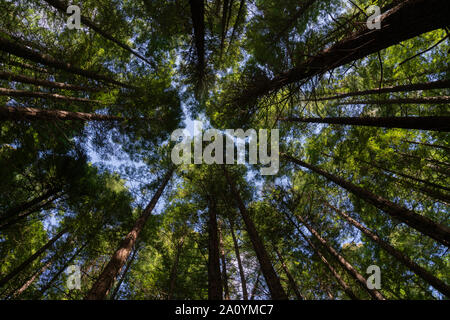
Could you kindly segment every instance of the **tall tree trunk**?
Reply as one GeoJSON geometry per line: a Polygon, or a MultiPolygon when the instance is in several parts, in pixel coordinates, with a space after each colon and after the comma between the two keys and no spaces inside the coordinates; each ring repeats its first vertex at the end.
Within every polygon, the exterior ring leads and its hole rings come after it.
{"type": "MultiPolygon", "coordinates": [[[[84,16],[81,16],[80,19],[83,24],[87,26],[106,39],[114,43],[123,49],[129,52],[140,59],[153,67],[156,67],[153,63],[124,43],[120,41],[102,29],[96,24],[88,18],[84,16]]],[[[52,6],[57,9],[64,14],[67,14],[67,9],[68,5],[66,2],[58,0],[44,0],[52,6]]]]}
{"type": "Polygon", "coordinates": [[[172,267],[170,275],[169,284],[169,290],[167,299],[170,300],[172,299],[175,288],[177,277],[178,271],[179,261],[184,243],[184,238],[183,236],[177,246],[177,248],[175,258],[172,267]]]}
{"type": "Polygon", "coordinates": [[[0,37],[0,50],[22,58],[30,60],[34,62],[65,71],[70,73],[75,74],[88,78],[103,82],[110,83],[122,87],[130,89],[137,89],[134,87],[129,85],[113,79],[113,78],[99,74],[95,72],[75,67],[71,64],[63,61],[58,60],[49,55],[40,53],[34,50],[30,49],[23,45],[7,39],[0,37]]]}
{"type": "Polygon", "coordinates": [[[336,270],[321,253],[320,251],[313,243],[303,232],[296,222],[292,218],[292,217],[285,212],[284,213],[289,222],[295,227],[299,233],[309,245],[324,264],[329,270],[335,278],[344,291],[351,300],[360,300],[354,293],[350,287],[343,279],[336,270]]]}
{"type": "Polygon", "coordinates": [[[411,144],[421,145],[430,147],[440,149],[445,150],[449,152],[450,152],[450,147],[448,147],[440,145],[433,144],[420,142],[413,141],[407,140],[401,140],[404,142],[411,144]]]}
{"type": "Polygon", "coordinates": [[[135,223],[132,229],[123,240],[119,247],[115,252],[97,280],[92,287],[84,299],[91,300],[102,300],[106,298],[115,280],[121,269],[128,259],[139,235],[146,223],[164,190],[172,176],[174,170],[172,167],[165,175],[161,184],[149,203],[135,223]]]}
{"type": "Polygon", "coordinates": [[[369,289],[367,286],[367,282],[365,278],[342,256],[332,247],[328,243],[325,239],[321,237],[317,231],[313,228],[300,216],[296,214],[296,217],[313,235],[332,256],[334,256],[348,274],[354,278],[356,282],[358,282],[363,289],[374,299],[379,300],[385,300],[384,296],[376,289],[369,289]]]}
{"type": "Polygon", "coordinates": [[[230,231],[232,236],[235,252],[236,258],[237,260],[240,277],[241,283],[242,288],[243,300],[248,300],[248,297],[247,284],[245,275],[240,254],[239,246],[234,231],[233,223],[230,217],[229,221],[230,227],[230,231]]]}
{"type": "Polygon", "coordinates": [[[7,220],[4,222],[0,222],[0,230],[5,230],[16,224],[20,222],[30,215],[41,210],[47,206],[48,205],[52,203],[62,195],[54,195],[47,199],[42,203],[36,206],[34,206],[22,212],[17,215],[12,217],[9,219],[1,219],[3,220],[7,220]]]}
{"type": "Polygon", "coordinates": [[[288,298],[282,287],[280,280],[275,271],[271,262],[268,254],[252,220],[247,211],[245,206],[233,181],[226,170],[225,166],[223,166],[225,176],[231,189],[231,192],[238,206],[252,244],[261,267],[261,270],[269,289],[272,299],[277,300],[287,300],[288,298]]]}
{"type": "Polygon", "coordinates": [[[17,82],[31,84],[37,86],[66,90],[75,91],[94,92],[98,92],[102,90],[106,90],[106,89],[69,84],[58,82],[50,81],[43,79],[33,78],[22,75],[15,74],[8,72],[0,71],[0,79],[4,79],[4,80],[17,82]]]}
{"type": "Polygon", "coordinates": [[[208,232],[208,299],[211,300],[222,300],[222,282],[220,268],[220,256],[219,247],[218,226],[217,222],[216,199],[210,196],[209,201],[209,209],[208,232]]]}
{"type": "Polygon", "coordinates": [[[231,35],[229,45],[227,49],[227,54],[234,40],[236,33],[237,28],[241,20],[243,9],[243,8],[245,4],[245,0],[240,0],[239,8],[238,11],[231,35]]]}
{"type": "Polygon", "coordinates": [[[261,273],[261,269],[258,269],[257,276],[254,284],[252,290],[250,298],[250,300],[254,300],[255,298],[256,292],[259,286],[260,282],[261,273]]]}
{"type": "Polygon", "coordinates": [[[75,112],[59,110],[44,110],[32,108],[24,107],[12,107],[4,106],[0,108],[0,121],[11,120],[17,121],[28,120],[69,120],[92,121],[120,121],[124,120],[124,118],[116,116],[96,114],[92,113],[75,112]]]}
{"type": "Polygon", "coordinates": [[[226,262],[226,257],[224,247],[222,231],[221,225],[222,225],[219,220],[218,235],[219,233],[219,244],[220,256],[222,267],[222,282],[223,286],[224,300],[230,300],[227,271],[226,262]]]}
{"type": "Polygon", "coordinates": [[[450,287],[423,268],[410,259],[404,254],[393,247],[388,243],[380,238],[377,234],[373,232],[351,217],[346,213],[325,201],[324,204],[336,212],[347,221],[361,231],[370,239],[381,247],[399,261],[410,269],[416,274],[443,294],[450,298],[450,287]]]}
{"type": "MultiPolygon", "coordinates": [[[[390,105],[397,104],[401,105],[406,104],[431,104],[435,105],[440,104],[450,104],[450,96],[438,96],[436,97],[432,97],[410,98],[383,99],[373,100],[367,100],[345,101],[341,101],[337,103],[340,105],[358,105],[362,104],[371,105],[390,105]]],[[[304,101],[313,102],[318,100],[313,99],[303,100],[304,101]]]]}
{"type": "Polygon", "coordinates": [[[7,282],[14,278],[15,276],[24,270],[32,263],[44,252],[48,249],[58,240],[66,233],[68,232],[68,228],[65,228],[62,230],[51,239],[42,247],[8,274],[0,280],[0,288],[4,286],[7,282]]]}
{"type": "Polygon", "coordinates": [[[248,87],[235,102],[241,106],[260,97],[277,91],[287,85],[301,81],[360,59],[403,41],[433,30],[439,29],[448,25],[448,16],[450,16],[450,3],[445,0],[405,0],[380,16],[381,30],[369,30],[366,25],[367,16],[361,22],[362,30],[356,32],[286,72],[278,75],[271,79],[248,87]],[[405,23],[405,21],[414,21],[414,24],[405,23]]]}
{"type": "Polygon", "coordinates": [[[53,284],[56,279],[66,270],[70,263],[72,263],[75,259],[80,253],[87,245],[87,242],[82,245],[82,246],[78,248],[75,252],[64,264],[57,273],[53,275],[53,276],[47,283],[47,284],[40,289],[40,297],[45,294],[45,293],[53,284]]]}
{"type": "Polygon", "coordinates": [[[199,75],[203,78],[205,71],[205,33],[204,14],[205,8],[204,0],[189,0],[191,12],[193,26],[194,32],[194,40],[196,49],[197,57],[197,67],[199,75]]]}
{"type": "Polygon", "coordinates": [[[323,97],[312,100],[315,101],[323,101],[339,99],[356,96],[364,96],[374,94],[392,93],[399,92],[407,92],[423,90],[428,90],[443,89],[450,88],[450,80],[439,80],[430,82],[413,84],[406,85],[394,86],[379,88],[375,89],[358,91],[338,94],[333,96],[323,97]]]}
{"type": "Polygon", "coordinates": [[[128,271],[132,264],[135,259],[138,249],[137,247],[136,247],[133,252],[127,263],[120,279],[111,295],[110,300],[115,300],[118,292],[128,272],[128,271]]]}
{"type": "Polygon", "coordinates": [[[4,213],[0,216],[0,223],[4,222],[8,219],[19,216],[24,213],[31,209],[42,202],[43,201],[48,199],[59,192],[61,188],[50,188],[45,192],[41,195],[33,199],[23,203],[19,205],[9,209],[4,213]]]}
{"type": "Polygon", "coordinates": [[[44,92],[34,91],[16,90],[5,88],[0,88],[0,96],[19,97],[26,97],[39,98],[53,100],[70,103],[74,102],[87,103],[104,104],[100,101],[96,100],[92,100],[85,98],[81,98],[75,97],[65,96],[58,94],[44,92]]]}
{"type": "Polygon", "coordinates": [[[392,128],[415,129],[444,132],[450,132],[450,116],[428,116],[426,117],[337,117],[315,118],[304,118],[298,117],[282,118],[278,121],[292,122],[311,123],[331,124],[346,125],[367,126],[385,128],[392,128]]]}
{"type": "Polygon", "coordinates": [[[298,287],[284,260],[282,256],[275,245],[274,246],[274,250],[277,255],[283,269],[288,279],[290,285],[296,296],[298,300],[304,300],[304,298],[300,292],[298,287]]]}
{"type": "Polygon", "coordinates": [[[373,205],[393,217],[405,223],[411,227],[434,239],[442,244],[446,246],[450,246],[450,228],[439,224],[424,216],[418,214],[410,210],[388,200],[376,195],[365,189],[327,172],[315,166],[309,164],[301,160],[285,154],[281,156],[289,161],[311,170],[312,171],[326,178],[354,194],[361,199],[373,205]]]}
{"type": "Polygon", "coordinates": [[[46,270],[52,265],[53,261],[53,259],[49,259],[46,263],[29,278],[21,287],[16,290],[10,295],[12,299],[14,299],[20,296],[24,291],[28,289],[31,284],[46,270]]]}

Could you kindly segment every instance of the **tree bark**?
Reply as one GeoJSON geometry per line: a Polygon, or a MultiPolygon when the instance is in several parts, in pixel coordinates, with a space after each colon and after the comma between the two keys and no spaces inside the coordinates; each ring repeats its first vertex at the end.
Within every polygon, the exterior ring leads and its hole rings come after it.
{"type": "Polygon", "coordinates": [[[153,197],[136,222],[131,230],[123,240],[119,247],[113,255],[101,274],[88,293],[85,298],[87,300],[102,300],[106,298],[120,270],[126,262],[136,242],[140,233],[144,227],[153,210],[172,176],[174,170],[172,167],[166,174],[161,184],[153,197]]]}
{"type": "Polygon", "coordinates": [[[304,300],[304,298],[300,292],[295,280],[287,267],[287,266],[282,256],[278,250],[276,246],[274,246],[274,250],[277,255],[283,269],[288,279],[289,283],[295,294],[298,300],[304,300]]]}
{"type": "Polygon", "coordinates": [[[204,75],[205,71],[205,33],[204,14],[205,8],[204,0],[189,0],[191,12],[193,26],[194,32],[194,38],[197,56],[197,66],[199,75],[204,75]]]}
{"type": "Polygon", "coordinates": [[[241,260],[239,247],[234,230],[233,223],[231,219],[229,219],[230,227],[230,231],[232,236],[235,252],[236,258],[237,260],[240,277],[241,283],[242,288],[243,300],[248,300],[247,282],[246,281],[244,270],[242,264],[242,260],[241,260]]]}
{"type": "Polygon", "coordinates": [[[31,200],[21,204],[8,210],[3,214],[0,217],[0,223],[2,223],[6,221],[6,220],[20,215],[37,205],[43,201],[50,198],[52,196],[57,194],[60,190],[60,188],[50,188],[43,194],[31,200]]]}
{"type": "Polygon", "coordinates": [[[224,173],[227,181],[230,186],[232,194],[239,208],[242,217],[246,226],[247,232],[249,236],[261,267],[261,270],[269,289],[272,300],[287,300],[288,298],[272,265],[270,261],[269,256],[251,218],[248,213],[245,206],[233,181],[226,170],[225,166],[223,166],[224,173]]]}
{"type": "Polygon", "coordinates": [[[354,278],[356,282],[358,282],[361,287],[374,299],[379,300],[385,300],[384,296],[376,289],[369,289],[367,286],[367,282],[365,278],[342,256],[332,247],[328,244],[326,240],[320,236],[318,232],[313,228],[300,216],[296,215],[297,219],[305,226],[322,245],[332,256],[334,256],[348,274],[354,278]]]}
{"type": "Polygon", "coordinates": [[[0,71],[0,79],[11,81],[30,84],[37,86],[47,87],[52,88],[66,90],[75,91],[94,92],[98,92],[102,90],[107,90],[103,88],[88,87],[69,84],[41,79],[28,77],[23,75],[19,75],[4,71],[0,71]]]}
{"type": "MultiPolygon", "coordinates": [[[[405,85],[395,86],[386,87],[368,90],[356,91],[347,93],[343,93],[332,96],[317,98],[312,101],[325,101],[357,96],[364,96],[374,94],[394,93],[399,92],[407,92],[423,90],[428,90],[443,89],[450,88],[450,80],[439,80],[437,81],[405,85]]],[[[310,101],[308,100],[301,100],[304,101],[310,101]]]]}
{"type": "Polygon", "coordinates": [[[224,300],[230,300],[227,271],[226,262],[226,257],[224,247],[221,225],[219,222],[218,232],[219,236],[219,242],[220,258],[222,266],[222,280],[223,288],[224,300]]]}
{"type": "Polygon", "coordinates": [[[404,142],[411,144],[421,145],[430,147],[440,149],[445,150],[449,152],[450,152],[450,147],[448,147],[440,145],[433,144],[427,143],[418,142],[407,140],[401,140],[404,142]]]}
{"type": "Polygon", "coordinates": [[[169,289],[168,298],[166,299],[170,300],[172,299],[175,288],[177,277],[179,261],[184,243],[184,236],[180,241],[177,246],[177,249],[173,265],[171,270],[169,282],[169,289]]]}
{"type": "Polygon", "coordinates": [[[91,113],[75,112],[59,110],[43,110],[34,108],[22,107],[14,107],[4,106],[0,108],[0,121],[4,121],[9,120],[18,121],[29,120],[27,121],[42,120],[68,120],[91,121],[122,121],[126,119],[117,116],[105,115],[91,113]]]}
{"type": "Polygon", "coordinates": [[[324,204],[331,209],[336,212],[348,222],[357,228],[362,232],[370,239],[381,247],[399,261],[410,269],[416,274],[443,294],[450,298],[450,287],[423,268],[410,259],[404,254],[393,247],[388,243],[380,238],[377,234],[373,232],[351,217],[346,213],[325,201],[324,204]]]}
{"type": "Polygon", "coordinates": [[[254,284],[252,290],[250,298],[251,301],[254,300],[256,293],[256,289],[257,291],[260,282],[261,270],[262,269],[258,269],[257,276],[254,284]]]}
{"type": "Polygon", "coordinates": [[[130,89],[137,89],[132,86],[113,79],[110,77],[99,74],[98,73],[83,69],[72,66],[72,64],[62,61],[56,59],[49,55],[40,53],[34,50],[30,49],[23,45],[9,40],[2,37],[0,37],[0,50],[25,59],[51,67],[88,78],[103,82],[110,83],[122,87],[130,89]]]}
{"type": "Polygon", "coordinates": [[[28,289],[31,284],[46,270],[52,265],[53,261],[53,259],[48,260],[43,266],[30,277],[22,286],[12,293],[11,298],[14,299],[20,296],[24,291],[28,289]]]}
{"type": "Polygon", "coordinates": [[[313,165],[311,165],[301,160],[282,153],[282,157],[287,160],[310,170],[324,177],[340,186],[365,201],[371,204],[393,217],[405,223],[409,226],[419,231],[446,246],[450,246],[450,228],[443,225],[439,224],[428,218],[381,197],[363,188],[353,184],[339,177],[329,173],[313,165]]]}
{"type": "Polygon", "coordinates": [[[236,103],[241,106],[246,105],[247,102],[277,91],[287,85],[298,82],[360,59],[408,39],[413,38],[427,32],[448,26],[448,16],[450,16],[450,3],[446,0],[406,0],[380,16],[381,30],[369,30],[366,25],[366,21],[361,21],[362,31],[358,31],[288,71],[278,75],[272,79],[251,85],[238,97],[236,103]],[[405,23],[405,21],[414,21],[414,23],[405,23]]]}
{"type": "Polygon", "coordinates": [[[217,220],[216,201],[213,197],[209,197],[209,205],[208,236],[209,240],[208,241],[208,300],[223,300],[222,293],[222,282],[220,268],[220,259],[219,244],[218,229],[217,220]]]}
{"type": "Polygon", "coordinates": [[[74,102],[87,103],[103,104],[103,102],[96,100],[91,100],[86,98],[82,98],[67,96],[51,93],[35,91],[16,90],[5,88],[0,88],[0,96],[19,97],[26,97],[46,99],[53,100],[70,103],[74,102]]]}
{"type": "Polygon", "coordinates": [[[24,270],[32,263],[44,252],[48,249],[58,240],[66,233],[68,232],[68,228],[65,228],[57,234],[51,239],[42,247],[8,274],[0,280],[0,288],[4,286],[6,283],[12,279],[18,274],[24,270]]]}
{"type": "Polygon", "coordinates": [[[426,117],[337,117],[315,118],[306,118],[298,117],[282,118],[278,121],[292,122],[313,123],[348,125],[367,126],[387,128],[417,129],[422,130],[445,132],[450,132],[450,116],[428,116],[426,117]]]}
{"type": "Polygon", "coordinates": [[[128,272],[128,271],[132,264],[135,259],[137,252],[137,247],[136,247],[133,252],[133,253],[128,261],[120,279],[115,288],[111,296],[110,300],[115,300],[117,294],[120,288],[120,287],[124,280],[128,272]]]}

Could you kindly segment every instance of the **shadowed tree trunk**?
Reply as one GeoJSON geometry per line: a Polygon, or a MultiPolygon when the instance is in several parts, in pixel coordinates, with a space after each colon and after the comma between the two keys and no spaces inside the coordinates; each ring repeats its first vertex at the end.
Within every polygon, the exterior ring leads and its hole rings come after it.
{"type": "Polygon", "coordinates": [[[44,252],[48,249],[58,240],[66,233],[68,232],[68,228],[65,228],[57,234],[51,239],[42,247],[8,274],[1,279],[0,282],[0,288],[4,286],[7,282],[14,278],[17,275],[28,267],[32,263],[44,252]]]}
{"type": "Polygon", "coordinates": [[[230,227],[230,231],[232,236],[235,252],[236,258],[237,260],[240,277],[241,283],[242,288],[243,300],[248,300],[248,297],[247,284],[244,271],[242,264],[239,247],[234,230],[233,222],[232,221],[230,217],[229,221],[230,227]]]}
{"type": "Polygon", "coordinates": [[[450,152],[450,147],[448,147],[440,145],[433,144],[420,142],[413,141],[407,140],[401,140],[404,142],[411,144],[421,145],[430,147],[440,149],[445,150],[449,152],[450,152]]]}
{"type": "Polygon", "coordinates": [[[113,79],[113,78],[99,74],[98,73],[83,69],[72,66],[72,64],[62,61],[56,59],[49,55],[40,53],[34,50],[30,49],[23,45],[7,39],[0,37],[0,50],[28,60],[71,73],[86,77],[95,80],[110,83],[122,87],[132,89],[136,89],[134,87],[113,79]]]}
{"type": "Polygon", "coordinates": [[[222,265],[222,282],[223,286],[224,300],[230,300],[227,271],[226,262],[226,257],[225,253],[223,240],[222,229],[221,227],[222,225],[219,220],[218,235],[219,233],[219,241],[220,257],[222,265]]]}
{"type": "MultiPolygon", "coordinates": [[[[343,93],[332,96],[324,97],[320,97],[311,101],[323,101],[339,99],[356,96],[362,96],[374,94],[392,93],[399,92],[407,92],[423,90],[429,90],[450,88],[450,80],[439,80],[437,81],[405,85],[395,86],[386,87],[368,90],[356,91],[347,93],[343,93]]],[[[310,100],[301,100],[304,101],[308,101],[310,100]]]]}
{"type": "Polygon", "coordinates": [[[15,299],[21,295],[24,291],[28,289],[31,284],[44,272],[52,265],[54,259],[51,259],[48,261],[37,271],[19,288],[16,290],[10,295],[12,299],[15,299]]]}
{"type": "Polygon", "coordinates": [[[349,286],[343,279],[336,270],[321,253],[320,251],[313,243],[303,232],[296,222],[292,218],[292,217],[285,212],[284,213],[289,222],[296,228],[299,233],[309,245],[324,264],[329,270],[342,288],[347,295],[351,300],[360,300],[354,293],[349,286]]]}
{"type": "Polygon", "coordinates": [[[111,295],[110,300],[115,300],[115,299],[120,288],[128,272],[128,271],[132,264],[135,259],[138,249],[137,247],[136,247],[133,252],[133,253],[128,261],[120,279],[111,295]]]}
{"type": "Polygon", "coordinates": [[[205,32],[204,15],[205,7],[204,0],[189,0],[191,11],[192,20],[194,32],[194,40],[196,49],[197,57],[197,70],[202,79],[205,73],[205,32]]]}
{"type": "Polygon", "coordinates": [[[304,298],[300,292],[295,280],[287,267],[287,266],[282,256],[278,250],[276,246],[274,246],[274,250],[277,255],[283,269],[288,279],[289,283],[295,294],[298,300],[304,300],[304,298]]]}
{"type": "MultiPolygon", "coordinates": [[[[408,104],[430,104],[434,105],[443,104],[450,104],[450,97],[446,96],[439,96],[437,97],[432,97],[410,98],[384,99],[374,100],[365,100],[345,101],[341,101],[336,104],[341,105],[358,105],[362,104],[379,105],[388,105],[401,104],[399,105],[408,104]]],[[[309,100],[305,100],[303,101],[313,102],[318,100],[311,99],[309,100]]]]}
{"type": "Polygon", "coordinates": [[[316,118],[304,118],[298,117],[282,118],[278,121],[291,122],[312,123],[331,124],[346,125],[367,126],[387,128],[392,128],[415,129],[444,132],[450,132],[450,116],[429,116],[427,117],[338,117],[316,118]]]}
{"type": "Polygon", "coordinates": [[[321,237],[317,231],[313,228],[300,216],[296,214],[296,217],[313,235],[331,255],[335,257],[338,262],[339,262],[347,273],[353,277],[365,291],[369,293],[372,298],[378,300],[385,300],[384,296],[376,289],[369,289],[367,286],[367,282],[365,278],[342,256],[332,247],[328,243],[325,239],[321,237]]]}
{"type": "Polygon", "coordinates": [[[224,173],[230,187],[233,196],[239,208],[242,217],[246,226],[247,232],[249,236],[261,267],[261,270],[269,289],[272,299],[277,300],[288,299],[288,298],[281,285],[280,280],[275,271],[271,262],[270,261],[269,256],[251,218],[248,213],[236,187],[233,181],[226,170],[225,166],[223,166],[224,173]]]}
{"type": "Polygon", "coordinates": [[[4,222],[8,219],[19,216],[24,213],[31,209],[42,202],[43,201],[48,199],[57,194],[60,190],[60,188],[50,188],[43,194],[27,202],[21,204],[8,210],[0,216],[0,223],[4,222]]]}
{"type": "Polygon", "coordinates": [[[43,92],[32,91],[16,90],[4,88],[0,88],[0,96],[19,97],[26,97],[39,98],[53,100],[70,103],[75,102],[87,103],[104,104],[100,101],[96,100],[92,100],[85,98],[81,98],[75,97],[65,96],[58,94],[43,92]]]}
{"type": "Polygon", "coordinates": [[[122,121],[126,119],[116,116],[96,114],[92,113],[75,112],[59,110],[44,110],[32,108],[24,107],[12,107],[4,106],[0,108],[0,121],[11,120],[17,121],[28,120],[32,121],[37,120],[69,120],[92,121],[122,121]]]}
{"type": "Polygon", "coordinates": [[[184,238],[183,236],[178,244],[173,265],[172,266],[170,274],[169,285],[168,300],[172,299],[175,288],[177,277],[179,262],[179,261],[184,243],[184,238]]]}
{"type": "Polygon", "coordinates": [[[131,230],[123,240],[119,247],[113,255],[101,274],[88,293],[85,298],[87,300],[101,300],[105,299],[121,269],[128,259],[141,231],[144,227],[153,210],[172,176],[174,169],[171,167],[164,177],[158,189],[153,197],[136,222],[131,230]]]}
{"type": "Polygon", "coordinates": [[[251,293],[250,300],[254,300],[256,293],[257,290],[259,286],[260,282],[261,273],[261,269],[258,269],[257,276],[251,293]]]}
{"type": "Polygon", "coordinates": [[[209,236],[208,245],[208,300],[222,300],[222,282],[220,268],[220,262],[219,241],[217,220],[216,201],[213,197],[209,197],[209,209],[208,232],[208,238],[209,236]]]}
{"type": "Polygon", "coordinates": [[[325,201],[324,204],[336,212],[348,222],[357,228],[361,231],[370,239],[379,245],[390,254],[400,262],[406,266],[410,269],[416,274],[443,294],[450,298],[450,287],[442,281],[434,276],[426,270],[411,260],[404,254],[393,247],[388,243],[380,238],[377,234],[373,232],[351,217],[346,213],[325,201]]]}
{"type": "Polygon", "coordinates": [[[361,199],[373,205],[391,216],[405,223],[409,226],[419,231],[446,246],[450,246],[450,228],[439,224],[424,216],[418,214],[410,210],[388,200],[376,195],[365,189],[349,182],[341,178],[326,172],[315,166],[309,164],[301,160],[282,153],[282,157],[287,160],[310,170],[324,177],[342,187],[357,196],[361,199]]]}
{"type": "Polygon", "coordinates": [[[50,81],[43,79],[33,78],[22,75],[19,75],[4,71],[0,71],[0,79],[1,79],[23,83],[31,84],[36,86],[40,86],[59,89],[75,91],[98,92],[102,90],[106,90],[107,89],[100,88],[81,86],[70,84],[63,83],[59,82],[50,81]]]}

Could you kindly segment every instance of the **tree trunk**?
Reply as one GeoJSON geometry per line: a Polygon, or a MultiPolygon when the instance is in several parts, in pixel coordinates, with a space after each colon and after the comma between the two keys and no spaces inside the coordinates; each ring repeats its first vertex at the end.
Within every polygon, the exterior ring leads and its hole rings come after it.
{"type": "Polygon", "coordinates": [[[450,228],[439,224],[424,216],[418,214],[410,210],[388,200],[376,195],[365,189],[349,182],[341,178],[326,172],[319,168],[285,154],[282,154],[282,157],[290,161],[308,169],[326,178],[347,190],[363,200],[373,205],[393,217],[405,223],[409,226],[419,231],[446,246],[450,246],[450,228]]]}
{"type": "Polygon", "coordinates": [[[69,120],[92,121],[122,121],[126,119],[116,116],[96,114],[92,113],[75,112],[59,110],[44,110],[32,108],[24,107],[11,107],[5,106],[0,108],[0,121],[10,120],[17,121],[27,120],[31,121],[36,120],[69,120]]]}
{"type": "Polygon", "coordinates": [[[243,300],[248,300],[248,296],[247,285],[244,271],[241,260],[239,247],[234,230],[233,223],[231,219],[229,219],[230,227],[230,231],[232,236],[235,252],[236,258],[237,260],[240,277],[241,283],[242,288],[243,300]]]}
{"type": "Polygon", "coordinates": [[[0,288],[4,286],[6,283],[12,279],[18,274],[24,270],[32,263],[44,252],[48,249],[58,240],[66,233],[68,232],[68,228],[65,228],[61,231],[51,239],[42,247],[8,274],[0,280],[0,288]]]}
{"type": "MultiPolygon", "coordinates": [[[[155,65],[147,59],[124,43],[120,41],[102,29],[96,24],[85,16],[81,16],[80,19],[83,24],[87,26],[106,39],[109,40],[132,54],[153,67],[155,67],[155,65]]],[[[58,0],[44,0],[52,6],[57,9],[64,14],[67,14],[67,10],[68,4],[58,0]]]]}
{"type": "Polygon", "coordinates": [[[197,66],[199,75],[204,75],[205,71],[205,35],[204,14],[205,8],[204,0],[189,0],[191,12],[193,26],[194,32],[194,40],[196,49],[197,57],[197,66]]]}
{"type": "Polygon", "coordinates": [[[222,282],[220,268],[220,257],[219,246],[218,227],[217,223],[216,200],[210,196],[209,203],[209,209],[208,232],[208,299],[211,300],[222,300],[222,282]]]}
{"type": "Polygon", "coordinates": [[[354,293],[350,287],[342,278],[336,270],[321,253],[319,250],[312,242],[302,231],[296,222],[285,212],[284,214],[291,223],[296,228],[299,233],[305,240],[324,264],[330,271],[344,291],[348,296],[351,300],[359,300],[359,299],[354,293]]]}
{"type": "Polygon", "coordinates": [[[440,145],[433,144],[427,143],[418,142],[406,140],[401,140],[404,142],[411,144],[421,145],[430,147],[440,149],[445,150],[449,152],[450,152],[450,147],[448,147],[440,145]]]}
{"type": "Polygon", "coordinates": [[[0,88],[0,96],[19,97],[24,97],[39,98],[53,100],[70,103],[74,102],[87,103],[103,104],[101,101],[75,97],[65,96],[58,94],[49,93],[45,92],[31,91],[20,90],[16,90],[4,88],[0,88]]]}
{"type": "Polygon", "coordinates": [[[251,293],[250,300],[254,300],[256,293],[257,290],[259,286],[261,273],[261,269],[258,269],[257,276],[251,293]]]}
{"type": "Polygon", "coordinates": [[[107,90],[93,87],[80,86],[76,85],[63,83],[59,82],[50,81],[42,79],[28,77],[23,75],[19,75],[4,71],[0,71],[0,79],[4,79],[4,80],[17,82],[31,84],[37,86],[66,90],[76,91],[93,92],[98,92],[102,90],[107,90]]]}
{"type": "Polygon", "coordinates": [[[248,214],[244,204],[233,181],[226,170],[225,166],[223,166],[225,176],[231,189],[232,194],[236,201],[245,224],[249,236],[261,267],[261,270],[269,289],[272,300],[287,300],[288,298],[282,287],[280,281],[270,261],[269,256],[251,218],[248,214]]]}
{"type": "Polygon", "coordinates": [[[304,298],[300,292],[298,287],[293,277],[288,269],[282,256],[278,250],[276,246],[274,246],[274,250],[277,255],[283,269],[288,279],[289,283],[295,294],[298,300],[304,300],[304,298]]]}
{"type": "Polygon", "coordinates": [[[31,200],[21,204],[15,207],[8,209],[5,213],[0,216],[0,223],[2,223],[11,218],[14,217],[20,216],[22,214],[40,203],[45,200],[48,199],[59,192],[61,188],[50,188],[43,194],[31,200]]]}
{"type": "Polygon", "coordinates": [[[166,299],[170,300],[172,299],[175,288],[177,277],[179,261],[184,243],[184,236],[180,241],[177,246],[177,249],[173,265],[171,270],[169,282],[169,289],[168,298],[166,299]]]}
{"type": "Polygon", "coordinates": [[[364,233],[367,237],[376,243],[395,258],[410,269],[416,274],[443,294],[450,298],[450,287],[442,281],[434,276],[426,270],[411,260],[405,255],[380,238],[377,234],[373,232],[351,217],[346,213],[325,201],[324,204],[336,212],[347,221],[354,226],[364,233]]]}
{"type": "Polygon", "coordinates": [[[445,0],[406,0],[380,16],[381,30],[369,30],[366,25],[367,16],[361,23],[363,30],[356,32],[288,71],[276,76],[272,79],[248,86],[249,89],[245,90],[235,102],[242,106],[264,95],[275,92],[287,85],[301,81],[360,59],[408,39],[413,38],[424,33],[447,26],[450,13],[450,3],[445,0]],[[414,21],[414,23],[405,23],[405,21],[414,21]]]}
{"type": "Polygon", "coordinates": [[[316,118],[304,118],[298,117],[282,118],[278,121],[292,122],[311,123],[331,124],[346,125],[367,126],[385,128],[391,128],[414,129],[433,131],[446,132],[450,132],[450,116],[428,116],[426,117],[338,117],[316,118]]]}
{"type": "Polygon", "coordinates": [[[1,223],[0,226],[0,230],[4,230],[7,229],[21,221],[30,215],[41,210],[48,205],[52,203],[62,195],[54,195],[47,199],[42,203],[37,206],[32,207],[28,209],[9,219],[1,219],[6,221],[1,223]]]}
{"type": "Polygon", "coordinates": [[[28,289],[28,288],[38,277],[39,276],[52,265],[54,259],[50,259],[49,261],[45,263],[42,267],[31,276],[22,286],[12,293],[11,298],[14,299],[21,295],[24,291],[28,289]]]}
{"type": "MultiPolygon", "coordinates": [[[[405,85],[387,87],[368,90],[358,91],[338,94],[333,96],[318,98],[311,101],[325,101],[339,99],[356,96],[364,96],[374,94],[379,94],[401,92],[407,92],[423,90],[428,90],[443,89],[450,88],[450,80],[439,80],[437,81],[405,85]]],[[[310,101],[308,100],[301,100],[304,101],[310,101]]]]}
{"type": "Polygon", "coordinates": [[[137,252],[137,247],[136,247],[133,252],[133,253],[128,261],[120,279],[115,288],[110,298],[110,300],[115,300],[117,294],[120,288],[120,287],[124,280],[128,272],[128,271],[132,264],[135,259],[137,252]]]}
{"type": "Polygon", "coordinates": [[[242,16],[243,8],[245,4],[245,0],[240,0],[239,8],[238,11],[231,35],[229,45],[227,49],[227,54],[231,46],[234,40],[236,33],[237,28],[242,16]]]}
{"type": "Polygon", "coordinates": [[[222,282],[223,286],[224,300],[230,300],[227,271],[226,262],[226,257],[224,247],[223,238],[222,234],[221,223],[219,223],[218,231],[219,237],[219,242],[220,256],[222,267],[222,282]]]}
{"type": "Polygon", "coordinates": [[[106,298],[116,278],[124,264],[126,263],[139,235],[148,219],[172,176],[174,170],[172,167],[166,174],[161,184],[153,197],[136,222],[131,230],[123,240],[119,247],[113,255],[101,274],[88,293],[85,298],[87,300],[102,300],[106,298]]]}
{"type": "Polygon", "coordinates": [[[136,89],[136,88],[127,84],[115,80],[110,77],[106,76],[87,70],[82,69],[72,66],[72,64],[61,61],[56,59],[49,55],[40,53],[34,50],[30,49],[23,45],[7,39],[0,37],[0,50],[25,59],[51,67],[65,71],[70,73],[75,74],[88,78],[103,82],[110,83],[122,87],[130,89],[136,89]]]}
{"type": "Polygon", "coordinates": [[[304,225],[332,256],[334,256],[337,260],[347,272],[351,276],[356,280],[365,291],[367,291],[372,298],[378,300],[385,300],[384,296],[376,289],[369,289],[367,286],[367,282],[365,278],[342,256],[332,247],[328,244],[326,240],[320,236],[318,232],[314,229],[300,216],[296,215],[297,219],[304,225]]]}
{"type": "Polygon", "coordinates": [[[64,264],[60,269],[47,283],[44,287],[40,289],[40,296],[42,296],[53,284],[56,279],[60,276],[79,254],[87,245],[87,243],[85,243],[78,249],[76,251],[64,264]]]}

